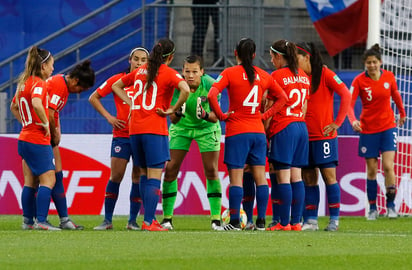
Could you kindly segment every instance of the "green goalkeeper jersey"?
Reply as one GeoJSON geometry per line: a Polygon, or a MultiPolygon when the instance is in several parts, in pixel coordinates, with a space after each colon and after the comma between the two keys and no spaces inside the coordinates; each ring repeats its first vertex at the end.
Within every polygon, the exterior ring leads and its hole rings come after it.
{"type": "MultiPolygon", "coordinates": [[[[175,130],[182,129],[208,129],[212,132],[221,129],[219,121],[215,123],[209,122],[205,120],[196,118],[196,114],[197,100],[199,96],[202,100],[201,104],[206,112],[210,112],[210,108],[209,103],[207,97],[209,91],[212,85],[215,81],[210,75],[204,74],[201,78],[201,82],[199,86],[195,92],[190,92],[188,99],[186,101],[185,117],[181,117],[180,121],[176,124],[172,124],[170,128],[175,130]]],[[[172,101],[172,106],[177,102],[179,95],[179,91],[175,89],[172,101]]],[[[220,99],[220,94],[218,98],[220,99]]]]}

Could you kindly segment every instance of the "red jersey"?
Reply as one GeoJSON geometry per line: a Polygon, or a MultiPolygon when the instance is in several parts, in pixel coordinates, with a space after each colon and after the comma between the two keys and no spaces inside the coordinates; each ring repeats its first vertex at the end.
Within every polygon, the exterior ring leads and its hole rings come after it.
{"type": "MultiPolygon", "coordinates": [[[[220,92],[227,88],[229,100],[229,112],[233,112],[226,121],[226,135],[227,137],[243,133],[265,133],[260,110],[261,102],[264,91],[268,89],[271,96],[275,98],[280,105],[273,113],[276,113],[286,101],[286,97],[279,86],[268,73],[254,65],[255,72],[255,82],[251,85],[248,80],[246,73],[242,65],[238,65],[233,67],[227,68],[221,73],[216,81],[211,87],[216,89],[220,92]]],[[[213,108],[214,111],[221,109],[219,108],[213,108]]]]}
{"type": "Polygon", "coordinates": [[[59,113],[63,108],[66,105],[69,94],[67,82],[65,79],[64,74],[59,74],[49,78],[46,80],[47,90],[50,97],[49,109],[50,108],[54,110],[55,110],[54,116],[55,120],[55,124],[57,128],[59,124],[59,113]]]}
{"type": "MultiPolygon", "coordinates": [[[[274,115],[271,121],[267,136],[269,138],[280,131],[293,122],[304,122],[304,117],[303,108],[309,94],[310,88],[310,79],[302,69],[298,69],[298,75],[292,73],[289,68],[285,67],[273,72],[272,76],[275,80],[283,89],[289,99],[282,109],[278,113],[274,115]]],[[[270,99],[270,94],[268,96],[270,99]]]]}
{"type": "Polygon", "coordinates": [[[352,93],[352,108],[349,114],[349,119],[351,123],[356,120],[354,112],[354,107],[358,96],[360,96],[362,104],[362,110],[360,118],[362,133],[367,134],[375,133],[384,131],[388,129],[396,127],[396,122],[393,111],[391,107],[391,96],[400,113],[400,117],[404,117],[406,116],[401,97],[398,91],[395,77],[391,71],[382,70],[380,78],[376,81],[372,79],[364,72],[355,77],[350,89],[352,93]]]}
{"type": "Polygon", "coordinates": [[[133,86],[132,105],[132,112],[130,121],[129,134],[149,134],[168,135],[167,118],[161,116],[156,113],[156,109],[159,108],[166,110],[170,107],[171,102],[175,88],[178,88],[178,84],[182,81],[184,81],[183,77],[175,70],[162,63],[152,85],[149,89],[145,89],[147,72],[147,63],[137,69],[121,78],[126,87],[129,86],[133,86]]]}
{"type": "Polygon", "coordinates": [[[351,96],[349,91],[345,84],[341,80],[334,72],[326,67],[323,67],[319,86],[316,92],[311,94],[308,103],[305,119],[307,126],[310,141],[330,139],[337,137],[337,131],[328,136],[324,136],[323,128],[333,122],[339,126],[341,126],[350,108],[351,96]],[[334,122],[334,95],[335,91],[340,97],[340,106],[337,117],[334,122]]]}
{"type": "Polygon", "coordinates": [[[17,101],[14,98],[13,102],[18,104],[19,109],[19,113],[21,117],[23,127],[21,131],[18,139],[24,141],[35,144],[50,145],[50,135],[46,137],[44,128],[41,126],[42,122],[35,112],[32,103],[32,98],[40,98],[42,101],[42,103],[48,120],[48,104],[49,98],[46,86],[46,82],[41,79],[40,77],[30,76],[25,83],[21,90],[18,90],[17,101]]]}
{"type": "MultiPolygon", "coordinates": [[[[126,122],[124,129],[113,129],[113,137],[129,137],[129,120],[128,118],[130,110],[130,106],[127,104],[116,95],[113,95],[116,108],[116,119],[122,120],[126,122]]],[[[118,80],[123,77],[127,73],[120,73],[111,77],[102,84],[96,91],[100,96],[104,97],[108,95],[113,92],[112,89],[112,85],[118,80]]],[[[133,87],[127,87],[124,89],[129,97],[132,98],[133,94],[133,87]]]]}

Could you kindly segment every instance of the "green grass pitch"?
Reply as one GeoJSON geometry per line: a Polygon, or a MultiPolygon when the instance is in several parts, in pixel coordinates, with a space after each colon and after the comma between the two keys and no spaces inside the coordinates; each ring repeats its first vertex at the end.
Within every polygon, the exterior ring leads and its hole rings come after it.
{"type": "MultiPolygon", "coordinates": [[[[124,216],[116,216],[113,221],[114,231],[93,231],[93,227],[102,221],[102,216],[72,216],[73,220],[85,226],[85,231],[63,231],[59,232],[37,231],[22,231],[20,227],[22,220],[21,216],[4,215],[0,217],[0,269],[155,269],[309,269],[386,269],[412,269],[412,218],[403,217],[393,220],[383,217],[375,221],[368,221],[363,217],[341,217],[339,232],[271,232],[263,231],[219,232],[211,231],[209,218],[205,216],[174,216],[175,231],[167,232],[157,232],[127,231],[125,227],[128,218],[124,216]]],[[[324,217],[318,221],[321,229],[327,225],[328,219],[324,217]]],[[[48,218],[52,224],[58,224],[58,219],[55,215],[48,218]]],[[[142,216],[137,221],[141,223],[142,216]]]]}

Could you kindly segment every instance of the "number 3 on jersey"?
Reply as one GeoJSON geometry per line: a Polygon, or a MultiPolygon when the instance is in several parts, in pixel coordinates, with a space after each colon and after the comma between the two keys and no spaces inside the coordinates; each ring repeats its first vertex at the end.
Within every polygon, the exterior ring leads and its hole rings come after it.
{"type": "Polygon", "coordinates": [[[144,110],[151,110],[155,107],[157,94],[157,86],[156,82],[152,82],[152,92],[151,90],[152,95],[149,104],[147,104],[147,95],[148,91],[143,91],[145,88],[142,81],[140,80],[136,80],[134,84],[134,88],[138,91],[133,95],[132,100],[132,110],[140,110],[142,105],[144,110]],[[136,101],[140,95],[142,95],[143,92],[143,95],[141,99],[141,104],[136,104],[136,101]]]}
{"type": "Polygon", "coordinates": [[[252,107],[251,112],[251,114],[255,114],[256,113],[256,109],[260,104],[256,101],[258,101],[258,86],[256,85],[255,84],[243,102],[243,106],[248,107],[252,107]]]}

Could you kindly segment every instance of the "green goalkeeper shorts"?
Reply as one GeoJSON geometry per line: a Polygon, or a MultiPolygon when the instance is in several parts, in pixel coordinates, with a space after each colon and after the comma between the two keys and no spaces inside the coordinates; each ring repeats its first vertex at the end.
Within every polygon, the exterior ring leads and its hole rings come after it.
{"type": "Polygon", "coordinates": [[[197,142],[200,153],[205,152],[220,151],[221,131],[220,129],[216,130],[216,128],[210,129],[209,128],[198,130],[200,129],[175,129],[171,128],[169,133],[170,135],[169,148],[175,150],[184,150],[189,151],[192,140],[194,140],[197,142]]]}

